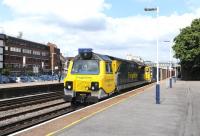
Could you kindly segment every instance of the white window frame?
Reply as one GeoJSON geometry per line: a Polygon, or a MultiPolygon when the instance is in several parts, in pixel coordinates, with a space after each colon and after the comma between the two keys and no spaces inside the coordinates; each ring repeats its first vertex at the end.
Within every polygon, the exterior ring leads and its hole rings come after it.
{"type": "Polygon", "coordinates": [[[3,54],[3,49],[4,48],[0,47],[0,54],[3,54]]]}
{"type": "Polygon", "coordinates": [[[4,46],[4,41],[2,40],[0,40],[0,47],[4,46]]]}
{"type": "Polygon", "coordinates": [[[5,50],[8,51],[8,46],[5,46],[5,50]]]}
{"type": "Polygon", "coordinates": [[[2,61],[3,63],[3,54],[0,54],[0,63],[2,61]]]}
{"type": "Polygon", "coordinates": [[[21,52],[21,48],[14,47],[10,47],[10,51],[17,52],[21,53],[19,52],[21,52]]]}
{"type": "Polygon", "coordinates": [[[22,52],[27,54],[31,54],[32,51],[28,49],[23,49],[22,52]]]}
{"type": "Polygon", "coordinates": [[[38,57],[41,53],[42,52],[38,51],[33,50],[33,55],[38,55],[38,57]]]}
{"type": "Polygon", "coordinates": [[[0,68],[3,68],[3,62],[0,62],[0,68]]]}

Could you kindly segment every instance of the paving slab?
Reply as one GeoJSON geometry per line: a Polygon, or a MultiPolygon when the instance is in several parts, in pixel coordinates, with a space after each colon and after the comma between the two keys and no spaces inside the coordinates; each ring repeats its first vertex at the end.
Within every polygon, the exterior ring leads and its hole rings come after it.
{"type": "Polygon", "coordinates": [[[155,86],[148,88],[149,90],[139,94],[124,101],[92,116],[76,124],[61,130],[53,135],[60,136],[134,136],[196,136],[200,136],[200,81],[177,81],[173,86],[173,88],[166,88],[165,83],[161,84],[161,104],[155,104],[155,86]]]}

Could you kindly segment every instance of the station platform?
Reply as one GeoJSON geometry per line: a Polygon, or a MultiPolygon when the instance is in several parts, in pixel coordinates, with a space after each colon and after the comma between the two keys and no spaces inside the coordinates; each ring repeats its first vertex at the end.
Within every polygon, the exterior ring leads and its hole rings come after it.
{"type": "MultiPolygon", "coordinates": [[[[80,116],[74,121],[69,124],[66,120],[67,117],[73,120],[71,115],[60,117],[58,123],[55,120],[36,127],[24,132],[16,134],[19,135],[37,135],[70,136],[79,136],[77,135],[86,136],[142,136],[200,136],[200,130],[199,128],[200,124],[200,81],[178,81],[175,83],[173,83],[173,88],[166,87],[166,83],[164,80],[161,84],[161,104],[155,104],[155,85],[144,89],[144,91],[134,94],[126,98],[118,102],[114,104],[108,106],[102,110],[101,109],[87,115],[87,117],[81,117],[81,113],[77,112],[80,116]]],[[[84,111],[83,109],[82,114],[89,113],[89,111],[84,111]]]]}

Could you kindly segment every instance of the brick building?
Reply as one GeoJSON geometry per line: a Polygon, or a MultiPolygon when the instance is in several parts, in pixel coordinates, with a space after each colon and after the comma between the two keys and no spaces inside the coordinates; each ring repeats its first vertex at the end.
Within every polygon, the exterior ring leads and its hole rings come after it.
{"type": "Polygon", "coordinates": [[[4,47],[3,48],[4,44],[3,41],[0,40],[0,69],[4,68],[3,67],[3,59],[4,47]]]}
{"type": "Polygon", "coordinates": [[[16,75],[31,73],[36,73],[34,74],[43,73],[57,73],[60,68],[60,50],[55,44],[49,43],[47,45],[22,39],[10,36],[4,34],[0,34],[0,43],[2,43],[3,51],[3,69],[5,69],[9,70],[11,74],[18,74],[16,75]]]}

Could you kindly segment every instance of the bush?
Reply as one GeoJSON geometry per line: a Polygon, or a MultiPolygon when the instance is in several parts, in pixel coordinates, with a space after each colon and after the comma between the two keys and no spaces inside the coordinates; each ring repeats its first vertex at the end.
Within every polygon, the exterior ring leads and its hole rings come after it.
{"type": "Polygon", "coordinates": [[[9,74],[10,76],[10,70],[8,69],[2,69],[1,71],[2,75],[8,76],[9,74]]]}

